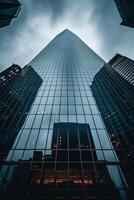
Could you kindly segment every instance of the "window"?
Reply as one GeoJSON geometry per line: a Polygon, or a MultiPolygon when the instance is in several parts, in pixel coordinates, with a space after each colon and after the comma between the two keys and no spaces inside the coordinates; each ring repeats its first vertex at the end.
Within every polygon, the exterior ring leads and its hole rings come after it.
{"type": "Polygon", "coordinates": [[[41,125],[42,115],[36,115],[33,126],[33,128],[40,128],[41,125]]]}
{"type": "Polygon", "coordinates": [[[49,126],[50,119],[50,115],[45,115],[44,114],[42,123],[41,128],[48,128],[49,126]]]}
{"type": "Polygon", "coordinates": [[[46,145],[47,137],[48,130],[40,130],[40,132],[38,137],[37,146],[36,144],[36,149],[45,149],[46,145]]]}
{"type": "Polygon", "coordinates": [[[30,115],[31,114],[36,114],[38,107],[38,105],[33,105],[31,109],[30,115]]]}
{"type": "Polygon", "coordinates": [[[95,104],[95,102],[93,98],[94,97],[88,97],[88,100],[90,104],[95,104]]]}
{"type": "Polygon", "coordinates": [[[76,122],[76,115],[69,115],[69,122],[76,122]]]}
{"type": "Polygon", "coordinates": [[[104,128],[102,123],[100,115],[94,115],[93,118],[94,116],[95,123],[97,128],[100,129],[98,128],[103,129],[104,128]]]}
{"type": "Polygon", "coordinates": [[[48,136],[46,149],[51,149],[51,146],[53,133],[50,129],[48,135],[48,136]]]}
{"type": "Polygon", "coordinates": [[[61,97],[61,104],[67,104],[67,97],[61,97]]]}
{"type": "Polygon", "coordinates": [[[85,114],[91,114],[91,111],[89,105],[84,105],[84,110],[85,114]]]}
{"type": "Polygon", "coordinates": [[[98,110],[96,106],[97,105],[90,105],[92,113],[93,114],[99,114],[98,110]]]}
{"type": "Polygon", "coordinates": [[[69,110],[69,114],[74,114],[75,116],[76,112],[75,109],[75,105],[69,105],[68,110],[69,110]]]}
{"type": "Polygon", "coordinates": [[[89,125],[91,129],[94,129],[95,127],[92,115],[86,115],[86,121],[89,125]]]}
{"type": "Polygon", "coordinates": [[[83,107],[80,105],[76,105],[77,114],[80,115],[78,114],[83,114],[81,115],[85,114],[83,112],[83,107]]]}
{"type": "Polygon", "coordinates": [[[55,122],[56,123],[57,123],[59,118],[59,116],[57,115],[52,115],[51,118],[50,128],[53,128],[55,122]]]}
{"type": "Polygon", "coordinates": [[[53,105],[52,115],[55,114],[59,114],[59,107],[61,106],[57,105],[53,105]]]}
{"type": "Polygon", "coordinates": [[[32,130],[30,134],[26,148],[27,149],[34,149],[35,147],[36,142],[38,134],[38,130],[32,130]]]}
{"type": "Polygon", "coordinates": [[[42,97],[41,102],[41,104],[46,104],[47,98],[48,97],[42,97]]]}
{"type": "Polygon", "coordinates": [[[60,122],[67,122],[67,115],[60,115],[60,122]]]}
{"type": "Polygon", "coordinates": [[[55,97],[54,100],[54,104],[60,104],[60,97],[55,97]]]}
{"type": "Polygon", "coordinates": [[[53,104],[53,97],[49,96],[47,100],[47,104],[53,104]]]}
{"type": "Polygon", "coordinates": [[[81,103],[81,98],[79,97],[75,97],[75,100],[76,104],[81,104],[82,102],[81,103]]]}
{"type": "Polygon", "coordinates": [[[39,104],[41,99],[41,97],[36,97],[35,102],[34,100],[34,104],[39,104]]]}
{"type": "Polygon", "coordinates": [[[67,105],[61,105],[60,108],[60,114],[67,114],[67,105]]]}
{"type": "Polygon", "coordinates": [[[110,144],[110,141],[108,139],[107,134],[105,130],[98,130],[98,133],[102,147],[102,148],[107,149],[111,149],[112,148],[110,144]]]}
{"type": "Polygon", "coordinates": [[[31,130],[24,129],[22,132],[17,145],[16,149],[24,149],[26,145],[28,137],[29,137],[30,131],[31,130]]]}
{"type": "Polygon", "coordinates": [[[74,97],[68,97],[68,104],[74,104],[74,97]]]}
{"type": "Polygon", "coordinates": [[[78,123],[85,123],[85,120],[84,115],[77,115],[78,121],[78,123]]]}
{"type": "Polygon", "coordinates": [[[38,114],[43,114],[44,112],[45,106],[44,105],[40,105],[38,109],[38,114]]]}
{"type": "Polygon", "coordinates": [[[51,114],[52,109],[52,105],[46,105],[45,112],[45,114],[51,114]]]}
{"type": "Polygon", "coordinates": [[[82,97],[83,104],[88,104],[87,98],[86,97],[82,97]]]}
{"type": "Polygon", "coordinates": [[[35,115],[29,115],[26,122],[25,127],[26,128],[31,128],[35,117],[35,115]]]}

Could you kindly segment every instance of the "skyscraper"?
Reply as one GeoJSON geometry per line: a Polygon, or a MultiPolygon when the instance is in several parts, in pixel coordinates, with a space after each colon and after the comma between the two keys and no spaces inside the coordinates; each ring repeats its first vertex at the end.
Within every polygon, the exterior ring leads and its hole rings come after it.
{"type": "Polygon", "coordinates": [[[134,29],[134,1],[132,0],[114,0],[119,12],[122,19],[121,25],[125,25],[126,26],[133,27],[134,29]]]}
{"type": "MultiPolygon", "coordinates": [[[[125,173],[130,187],[130,191],[133,192],[134,185],[133,180],[134,172],[133,174],[134,160],[134,134],[133,136],[134,130],[134,87],[126,80],[122,76],[128,73],[128,68],[123,65],[121,66],[122,62],[124,64],[124,60],[121,59],[120,61],[116,63],[116,56],[112,61],[116,64],[112,67],[107,65],[100,69],[100,70],[95,76],[91,87],[98,106],[110,137],[115,150],[121,163],[121,166],[125,173]],[[117,72],[119,69],[119,73],[117,72]]],[[[111,61],[109,63],[113,64],[111,61]]],[[[126,76],[127,78],[130,76],[126,76]]]]}
{"type": "MultiPolygon", "coordinates": [[[[119,165],[119,161],[104,125],[90,86],[95,75],[105,63],[98,55],[94,52],[79,38],[69,30],[65,30],[53,39],[29,64],[38,74],[42,78],[43,82],[38,92],[26,119],[7,158],[8,165],[2,167],[1,178],[3,191],[8,194],[6,189],[9,182],[9,192],[12,191],[12,185],[14,189],[12,194],[19,194],[19,189],[24,189],[26,196],[24,198],[20,196],[19,199],[33,199],[38,199],[40,194],[40,199],[101,199],[107,199],[105,198],[114,199],[127,199],[127,184],[119,165]],[[27,189],[19,186],[25,182],[25,179],[18,179],[25,176],[31,182],[27,182],[27,189]],[[110,187],[103,196],[101,190],[107,188],[106,185],[110,187]],[[30,179],[27,176],[33,177],[33,173],[35,177],[30,179]],[[29,196],[30,193],[34,194],[35,191],[35,195],[29,196]],[[18,186],[14,188],[14,183],[18,186]],[[34,172],[32,170],[34,166],[34,172]]],[[[19,197],[14,195],[14,199],[19,197]]]]}
{"type": "Polygon", "coordinates": [[[125,79],[133,86],[134,86],[134,61],[126,57],[119,54],[117,54],[107,63],[116,71],[125,79]]]}
{"type": "Polygon", "coordinates": [[[11,22],[13,18],[17,17],[20,10],[20,6],[21,6],[20,2],[17,0],[0,0],[0,28],[3,27],[8,26],[11,22]]]}
{"type": "Polygon", "coordinates": [[[14,143],[15,139],[23,124],[26,118],[28,112],[35,97],[39,87],[41,85],[42,81],[40,77],[30,66],[26,66],[22,69],[17,65],[13,64],[13,65],[1,73],[0,74],[0,164],[5,161],[6,158],[11,148],[14,143]]]}

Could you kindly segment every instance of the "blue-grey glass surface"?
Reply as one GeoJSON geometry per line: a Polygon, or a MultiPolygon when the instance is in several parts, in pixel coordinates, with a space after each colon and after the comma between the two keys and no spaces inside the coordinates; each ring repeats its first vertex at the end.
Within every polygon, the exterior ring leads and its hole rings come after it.
{"type": "Polygon", "coordinates": [[[16,161],[21,158],[25,160],[31,158],[34,150],[41,150],[44,155],[51,154],[51,146],[54,123],[64,122],[85,123],[89,124],[91,131],[98,159],[99,160],[107,161],[108,170],[113,181],[120,191],[122,199],[126,199],[123,187],[125,180],[121,174],[120,169],[116,163],[118,160],[107,133],[97,106],[90,87],[91,84],[95,75],[104,64],[104,61],[81,40],[75,35],[66,29],[65,31],[60,34],[44,49],[29,63],[40,76],[42,78],[43,82],[39,90],[29,113],[21,130],[18,135],[10,153],[9,152],[8,160],[16,161]]]}

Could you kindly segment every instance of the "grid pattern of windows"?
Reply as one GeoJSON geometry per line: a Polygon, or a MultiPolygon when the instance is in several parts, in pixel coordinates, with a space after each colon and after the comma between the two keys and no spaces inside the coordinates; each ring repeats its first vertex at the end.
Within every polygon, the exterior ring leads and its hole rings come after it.
{"type": "MultiPolygon", "coordinates": [[[[44,142],[45,144],[47,139],[46,147],[51,148],[51,140],[53,128],[54,123],[63,122],[86,123],[88,123],[95,138],[96,137],[101,135],[104,139],[98,138],[99,143],[99,147],[103,147],[104,150],[108,151],[109,155],[107,159],[114,160],[115,158],[114,154],[106,132],[101,118],[100,113],[97,107],[93,96],[90,88],[88,79],[84,78],[80,76],[78,78],[75,74],[75,82],[71,82],[55,81],[56,74],[55,76],[49,76],[49,81],[46,76],[45,78],[31,109],[28,115],[24,125],[18,136],[14,145],[12,149],[13,155],[12,159],[19,159],[15,156],[18,151],[25,148],[20,148],[20,144],[22,146],[22,142],[24,140],[25,147],[28,152],[31,148],[31,156],[32,154],[32,150],[40,147],[39,140],[42,144],[41,138],[42,135],[44,135],[44,142]],[[65,87],[69,90],[64,90],[65,87]],[[25,137],[26,132],[28,137],[25,137]],[[44,134],[42,133],[44,129],[44,134]]],[[[56,79],[60,80],[60,76],[56,79]]],[[[64,76],[64,80],[68,77],[64,76]]],[[[25,154],[21,156],[27,155],[27,153],[23,153],[25,154]]]]}
{"type": "Polygon", "coordinates": [[[134,11],[133,13],[134,7],[134,1],[132,0],[133,1],[129,0],[131,1],[125,0],[114,0],[117,7],[119,11],[120,15],[122,19],[123,20],[121,24],[124,25],[132,27],[134,27],[134,11]]]}
{"type": "MultiPolygon", "coordinates": [[[[75,35],[69,31],[66,30],[59,35],[43,50],[30,62],[30,64],[42,78],[43,82],[37,94],[30,111],[21,130],[18,135],[14,144],[7,158],[8,162],[29,161],[31,166],[34,161],[33,156],[33,151],[42,152],[44,163],[49,163],[51,160],[51,168],[50,166],[51,176],[54,172],[55,167],[59,165],[59,173],[56,169],[56,173],[62,174],[61,167],[63,164],[65,169],[65,162],[68,168],[68,164],[72,165],[72,169],[78,169],[79,175],[72,172],[72,179],[78,175],[81,177],[81,172],[85,173],[89,173],[84,162],[88,165],[97,166],[96,162],[100,161],[105,164],[109,175],[117,188],[123,200],[127,198],[124,191],[125,187],[125,181],[118,165],[118,160],[111,142],[104,125],[90,87],[93,79],[95,75],[104,64],[104,61],[88,47],[75,35]],[[75,131],[73,130],[68,133],[68,128],[63,130],[64,135],[60,139],[60,135],[54,136],[59,143],[53,144],[54,130],[54,124],[59,124],[61,123],[88,124],[90,131],[93,145],[91,145],[91,141],[88,134],[86,135],[79,134],[79,130],[75,131]],[[53,151],[56,156],[52,159],[53,151]],[[74,137],[69,137],[72,133],[74,137]],[[85,167],[82,171],[82,166],[85,167]],[[54,148],[58,145],[57,149],[54,148]]],[[[10,166],[5,173],[7,174],[11,173],[12,168],[10,166]]],[[[64,170],[63,174],[65,179],[65,173],[68,173],[68,170],[64,170]]],[[[37,181],[36,177],[32,182],[37,181]]],[[[87,199],[85,195],[83,199],[87,199]]],[[[49,172],[48,174],[45,176],[49,176],[49,172]]]]}
{"type": "Polygon", "coordinates": [[[108,132],[110,136],[115,150],[117,154],[120,161],[121,166],[127,179],[130,189],[132,192],[131,196],[133,196],[133,190],[134,186],[133,181],[134,153],[134,119],[134,87],[131,85],[116,72],[116,69],[110,68],[112,67],[105,66],[97,73],[95,77],[91,87],[98,106],[102,115],[104,121],[108,132]],[[127,167],[129,170],[125,171],[127,167]],[[118,81],[118,86],[117,84],[118,81]]]}
{"type": "Polygon", "coordinates": [[[130,59],[119,54],[118,54],[112,58],[109,62],[109,63],[113,69],[114,69],[126,80],[133,86],[134,86],[134,61],[130,59]]]}
{"type": "Polygon", "coordinates": [[[22,70],[19,66],[13,65],[6,70],[0,74],[0,128],[0,163],[1,165],[1,161],[5,160],[11,148],[14,143],[14,141],[20,130],[24,122],[32,104],[38,90],[42,82],[42,80],[38,74],[30,67],[29,66],[25,66],[22,70]]]}

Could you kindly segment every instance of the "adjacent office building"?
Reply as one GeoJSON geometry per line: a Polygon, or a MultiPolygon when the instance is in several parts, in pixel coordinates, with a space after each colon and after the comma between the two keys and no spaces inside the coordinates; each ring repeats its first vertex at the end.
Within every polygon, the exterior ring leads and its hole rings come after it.
{"type": "MultiPolygon", "coordinates": [[[[127,199],[128,186],[121,169],[118,157],[108,134],[106,130],[91,89],[92,82],[97,72],[104,66],[105,62],[77,36],[68,30],[65,30],[54,38],[29,64],[43,80],[41,85],[23,126],[19,132],[7,158],[7,162],[4,163],[1,170],[1,182],[3,194],[2,195],[7,197],[12,192],[14,199],[85,199],[117,199],[127,199]]],[[[20,115],[24,115],[21,110],[20,115]]],[[[25,106],[28,104],[25,101],[25,106]]]]}
{"type": "Polygon", "coordinates": [[[13,65],[4,71],[0,73],[0,164],[5,161],[6,158],[10,150],[11,149],[16,137],[24,122],[26,118],[27,114],[36,95],[38,89],[41,84],[42,81],[38,74],[29,66],[25,66],[22,70],[18,65],[13,64],[13,65]]]}
{"type": "Polygon", "coordinates": [[[129,58],[128,60],[128,65],[125,59],[117,55],[108,63],[112,65],[107,65],[102,68],[95,76],[91,87],[95,98],[108,132],[110,136],[113,146],[116,152],[121,163],[121,166],[125,173],[130,187],[131,192],[133,192],[133,186],[134,188],[133,179],[134,175],[133,171],[134,163],[134,88],[132,82],[133,76],[130,69],[131,67],[129,63],[129,58]]]}
{"type": "Polygon", "coordinates": [[[133,27],[134,29],[134,1],[132,0],[114,0],[119,12],[122,19],[121,25],[125,25],[126,26],[133,27]]]}
{"type": "Polygon", "coordinates": [[[0,28],[3,27],[7,26],[11,23],[12,19],[17,17],[20,11],[21,7],[21,5],[19,1],[17,0],[0,0],[0,28]]]}
{"type": "Polygon", "coordinates": [[[126,57],[119,54],[117,54],[107,63],[116,71],[125,79],[133,86],[134,86],[134,61],[129,58],[126,57]]]}

